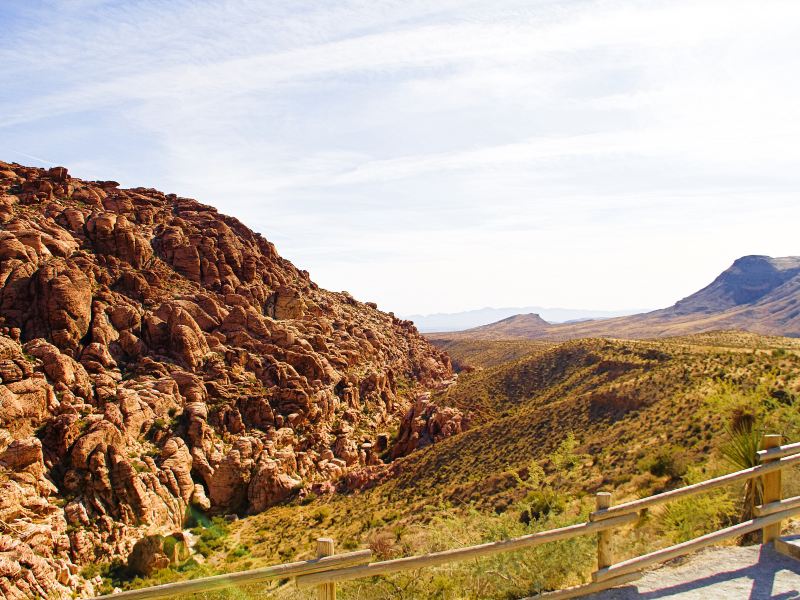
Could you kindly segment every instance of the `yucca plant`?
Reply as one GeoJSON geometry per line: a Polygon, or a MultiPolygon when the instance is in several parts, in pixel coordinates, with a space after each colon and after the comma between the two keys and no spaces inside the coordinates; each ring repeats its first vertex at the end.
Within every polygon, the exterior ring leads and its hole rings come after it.
{"type": "MultiPolygon", "coordinates": [[[[760,428],[756,427],[756,417],[751,413],[739,410],[735,413],[730,426],[726,427],[727,440],[721,447],[721,453],[728,462],[738,470],[750,468],[759,464],[757,452],[759,452],[762,434],[760,428]]],[[[742,511],[742,521],[751,520],[754,516],[754,507],[762,503],[763,495],[763,486],[760,478],[748,479],[745,484],[742,511]]]]}

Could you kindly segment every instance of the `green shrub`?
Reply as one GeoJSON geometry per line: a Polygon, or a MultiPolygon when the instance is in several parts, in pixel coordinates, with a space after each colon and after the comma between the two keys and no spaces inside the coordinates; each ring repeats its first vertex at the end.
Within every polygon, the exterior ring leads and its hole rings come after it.
{"type": "Polygon", "coordinates": [[[332,509],[328,505],[324,505],[319,507],[312,512],[311,517],[315,522],[316,524],[320,524],[329,519],[333,513],[332,509]]]}
{"type": "Polygon", "coordinates": [[[250,549],[244,544],[239,544],[230,552],[228,554],[226,558],[226,562],[231,562],[236,559],[251,555],[250,549]]]}
{"type": "Polygon", "coordinates": [[[101,573],[101,565],[97,563],[89,563],[82,568],[80,572],[81,576],[87,579],[92,579],[101,573]]]}
{"type": "Polygon", "coordinates": [[[573,432],[569,432],[564,440],[560,444],[557,450],[551,455],[551,459],[555,467],[560,470],[564,469],[569,470],[573,468],[580,462],[582,457],[574,451],[578,444],[573,432]]]}
{"type": "MultiPolygon", "coordinates": [[[[757,453],[761,444],[761,436],[754,417],[743,418],[739,415],[735,415],[732,424],[726,428],[727,439],[720,449],[723,456],[730,465],[737,470],[741,470],[753,467],[760,464],[757,453]]],[[[742,520],[748,520],[754,516],[755,506],[762,503],[763,495],[763,484],[759,477],[745,482],[742,501],[742,520]]]]}
{"type": "Polygon", "coordinates": [[[672,479],[679,479],[687,473],[689,463],[684,451],[673,445],[669,445],[659,450],[653,455],[646,457],[639,462],[639,467],[640,471],[648,471],[653,475],[659,477],[668,476],[672,479]]]}
{"type": "Polygon", "coordinates": [[[171,558],[173,554],[178,541],[174,536],[170,535],[163,538],[162,547],[164,552],[167,556],[171,558]]]}
{"type": "Polygon", "coordinates": [[[187,507],[184,519],[184,526],[190,529],[210,527],[211,523],[211,519],[206,515],[204,511],[195,505],[191,504],[187,507]]]}
{"type": "Polygon", "coordinates": [[[213,552],[223,547],[228,534],[228,525],[224,519],[220,517],[214,517],[211,522],[207,527],[195,527],[192,531],[195,535],[199,535],[195,548],[199,553],[206,557],[210,556],[213,552]]]}
{"type": "Polygon", "coordinates": [[[301,506],[302,505],[306,505],[310,504],[316,500],[318,495],[313,492],[309,492],[308,494],[303,497],[300,501],[301,506]]]}
{"type": "Polygon", "coordinates": [[[520,515],[520,521],[525,524],[529,524],[533,521],[537,521],[552,514],[556,515],[563,512],[566,504],[563,497],[550,488],[544,488],[539,490],[535,490],[528,493],[523,501],[523,509],[520,515]]]}
{"type": "Polygon", "coordinates": [[[735,517],[735,502],[728,493],[722,492],[703,494],[674,501],[667,505],[661,519],[661,525],[664,533],[677,543],[683,542],[716,530],[728,525],[735,517]]]}

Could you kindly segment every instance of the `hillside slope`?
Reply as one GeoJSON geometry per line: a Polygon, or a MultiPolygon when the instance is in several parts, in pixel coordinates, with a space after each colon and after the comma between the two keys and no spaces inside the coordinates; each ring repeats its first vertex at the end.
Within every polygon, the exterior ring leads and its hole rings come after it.
{"type": "MultiPolygon", "coordinates": [[[[331,535],[342,548],[370,547],[380,558],[403,556],[485,542],[580,521],[593,506],[593,492],[613,489],[616,502],[654,493],[733,469],[721,458],[720,447],[728,439],[724,429],[738,414],[753,414],[759,428],[781,432],[794,441],[800,433],[800,341],[737,333],[647,341],[576,340],[538,348],[516,359],[460,375],[457,384],[435,394],[434,402],[459,409],[470,422],[469,429],[376,469],[363,487],[346,494],[323,493],[290,506],[279,506],[239,522],[205,565],[212,573],[311,556],[316,536],[331,535]]],[[[593,567],[594,541],[588,538],[510,555],[346,584],[340,589],[342,598],[517,598],[581,581],[593,567]]],[[[633,531],[620,532],[618,554],[645,552],[730,523],[738,517],[739,487],[677,512],[655,511],[633,531]]],[[[277,598],[305,598],[290,585],[275,590],[277,598]]],[[[786,495],[799,493],[797,478],[786,475],[786,495]]],[[[177,570],[161,573],[162,580],[185,577],[177,570]]]]}
{"type": "Polygon", "coordinates": [[[454,370],[459,371],[496,366],[517,359],[541,349],[550,348],[555,342],[519,338],[515,339],[491,340],[486,340],[463,338],[454,339],[430,337],[431,343],[445,351],[451,359],[454,370]]]}
{"type": "Polygon", "coordinates": [[[491,324],[463,331],[428,335],[441,339],[508,339],[517,338],[561,340],[588,337],[605,337],[635,339],[672,336],[711,331],[739,329],[769,335],[800,337],[800,257],[773,258],[765,256],[745,256],[737,260],[708,286],[668,308],[640,314],[609,319],[560,324],[548,324],[535,315],[519,315],[491,324]]]}
{"type": "Polygon", "coordinates": [[[0,162],[0,520],[0,558],[3,562],[0,590],[7,598],[91,593],[74,566],[125,556],[142,534],[180,532],[188,509],[211,513],[254,513],[375,462],[380,434],[398,427],[416,391],[440,385],[451,377],[450,360],[421,337],[412,324],[343,293],[327,292],[277,253],[272,244],[237,221],[195,201],[144,188],[122,189],[114,182],[88,182],[70,177],[65,168],[43,170],[0,162]]]}

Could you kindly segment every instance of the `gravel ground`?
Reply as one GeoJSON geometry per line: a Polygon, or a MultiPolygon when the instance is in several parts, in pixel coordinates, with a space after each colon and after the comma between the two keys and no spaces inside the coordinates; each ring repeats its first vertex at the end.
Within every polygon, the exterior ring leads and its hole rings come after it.
{"type": "Polygon", "coordinates": [[[744,599],[755,600],[781,600],[800,599],[800,561],[785,556],[776,552],[770,546],[751,546],[747,547],[722,547],[710,548],[690,556],[679,564],[673,563],[645,573],[641,579],[628,585],[587,596],[586,600],[644,600],[665,598],[687,600],[744,599]]]}

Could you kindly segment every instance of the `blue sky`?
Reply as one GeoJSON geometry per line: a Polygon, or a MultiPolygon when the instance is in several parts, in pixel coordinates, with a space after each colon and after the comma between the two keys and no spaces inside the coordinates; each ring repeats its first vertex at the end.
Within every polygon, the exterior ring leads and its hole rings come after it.
{"type": "Polygon", "coordinates": [[[603,309],[665,306],[698,289],[741,254],[799,255],[800,190],[800,3],[795,1],[661,0],[309,2],[231,1],[77,1],[0,2],[0,60],[5,74],[0,94],[0,159],[36,165],[63,164],[77,177],[119,180],[124,186],[148,186],[196,198],[236,216],[277,244],[279,251],[328,289],[343,290],[402,314],[532,305],[603,309]]]}

